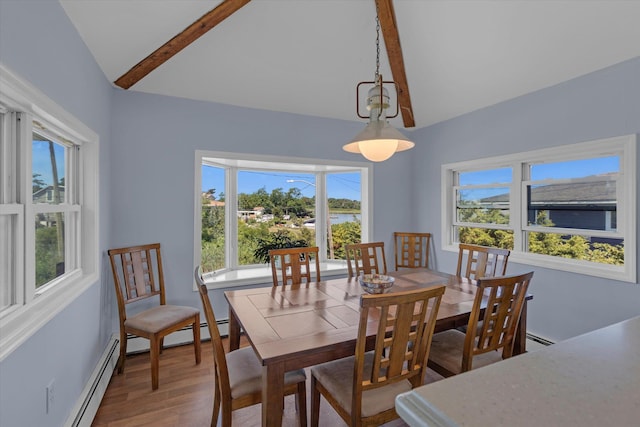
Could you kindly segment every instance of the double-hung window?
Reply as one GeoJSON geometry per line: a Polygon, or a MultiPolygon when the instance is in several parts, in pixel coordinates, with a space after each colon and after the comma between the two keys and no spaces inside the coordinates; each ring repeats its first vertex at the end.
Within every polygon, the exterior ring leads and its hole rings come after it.
{"type": "Polygon", "coordinates": [[[322,275],[340,274],[346,267],[344,245],[368,240],[370,233],[369,227],[371,223],[370,188],[371,167],[369,163],[327,161],[268,156],[197,151],[195,168],[196,172],[194,250],[195,263],[202,266],[205,280],[211,285],[230,286],[257,282],[271,277],[268,261],[268,250],[277,248],[301,246],[319,246],[322,275]]]}
{"type": "Polygon", "coordinates": [[[98,270],[97,173],[98,138],[93,132],[27,83],[0,65],[0,349],[0,360],[68,304],[96,279],[98,270]]]}
{"type": "Polygon", "coordinates": [[[459,242],[510,249],[514,261],[597,276],[635,282],[636,272],[636,136],[632,135],[492,158],[442,165],[442,194],[445,211],[443,218],[443,247],[455,251],[459,242]]]}

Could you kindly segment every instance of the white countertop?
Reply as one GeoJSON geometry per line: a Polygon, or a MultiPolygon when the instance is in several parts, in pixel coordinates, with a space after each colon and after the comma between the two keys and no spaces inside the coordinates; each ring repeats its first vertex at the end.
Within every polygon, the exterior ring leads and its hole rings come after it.
{"type": "Polygon", "coordinates": [[[460,426],[569,427],[573,426],[640,427],[640,316],[522,355],[482,368],[417,388],[396,397],[396,409],[401,418],[411,426],[460,426]]]}

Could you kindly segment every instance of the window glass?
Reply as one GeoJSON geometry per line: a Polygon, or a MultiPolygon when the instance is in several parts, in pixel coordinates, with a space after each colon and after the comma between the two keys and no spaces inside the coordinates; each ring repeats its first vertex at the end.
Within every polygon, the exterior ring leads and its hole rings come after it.
{"type": "Polygon", "coordinates": [[[348,173],[331,173],[326,175],[327,185],[328,209],[327,226],[328,232],[327,237],[328,247],[327,259],[346,259],[343,245],[361,242],[362,233],[361,226],[362,222],[361,203],[362,198],[361,191],[361,173],[348,173]]]}
{"type": "Polygon", "coordinates": [[[200,220],[198,225],[201,237],[200,248],[200,263],[206,278],[214,281],[239,280],[262,274],[267,263],[269,249],[306,246],[318,246],[320,250],[320,261],[335,260],[340,262],[322,267],[338,271],[343,263],[346,268],[343,246],[348,243],[358,243],[369,234],[362,229],[362,215],[369,215],[369,210],[361,207],[363,188],[369,184],[363,182],[363,176],[369,176],[368,166],[298,163],[281,158],[272,160],[255,158],[248,160],[237,158],[210,157],[203,153],[198,155],[201,161],[200,220]]]}
{"type": "Polygon", "coordinates": [[[201,229],[201,264],[203,271],[210,272],[226,268],[225,249],[225,195],[224,191],[225,187],[225,171],[223,168],[206,165],[202,165],[201,229]]]}
{"type": "Polygon", "coordinates": [[[33,134],[32,153],[32,190],[34,203],[60,204],[64,202],[65,198],[65,146],[55,142],[34,132],[33,134]]]}
{"type": "Polygon", "coordinates": [[[36,215],[35,228],[36,279],[36,289],[65,273],[65,246],[64,215],[58,212],[56,213],[41,213],[36,215]]]}

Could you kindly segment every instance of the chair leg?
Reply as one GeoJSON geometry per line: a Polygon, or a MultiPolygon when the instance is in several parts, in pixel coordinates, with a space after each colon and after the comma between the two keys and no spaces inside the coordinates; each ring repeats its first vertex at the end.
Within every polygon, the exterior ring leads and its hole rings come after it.
{"type": "Polygon", "coordinates": [[[217,424],[218,417],[220,409],[221,396],[221,392],[220,391],[217,376],[217,372],[215,376],[216,377],[215,384],[214,398],[213,411],[212,416],[211,427],[215,427],[217,424]]]}
{"type": "Polygon", "coordinates": [[[317,388],[316,382],[316,378],[311,374],[311,394],[312,392],[311,401],[311,427],[319,427],[319,418],[320,394],[317,388]]]}
{"type": "Polygon", "coordinates": [[[157,337],[156,335],[152,335],[150,339],[150,354],[151,368],[152,386],[152,390],[158,389],[159,383],[159,357],[161,349],[161,345],[162,339],[157,337]]]}
{"type": "Polygon", "coordinates": [[[117,373],[121,375],[124,371],[124,368],[126,356],[127,344],[127,335],[125,331],[121,327],[120,336],[120,352],[119,359],[117,365],[117,373]]]}
{"type": "Polygon", "coordinates": [[[232,415],[231,404],[227,405],[222,405],[222,427],[232,427],[232,415]]]}
{"type": "Polygon", "coordinates": [[[296,396],[295,397],[296,409],[298,413],[300,427],[307,427],[306,392],[306,380],[298,383],[296,396]]]}
{"type": "Polygon", "coordinates": [[[201,348],[200,325],[200,318],[198,313],[195,317],[194,322],[192,326],[195,356],[196,364],[200,364],[201,360],[201,348]]]}

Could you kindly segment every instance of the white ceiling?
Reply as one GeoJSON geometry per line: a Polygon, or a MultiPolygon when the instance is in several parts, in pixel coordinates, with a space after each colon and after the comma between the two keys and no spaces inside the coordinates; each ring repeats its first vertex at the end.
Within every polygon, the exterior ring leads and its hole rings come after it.
{"type": "MultiPolygon", "coordinates": [[[[394,0],[394,6],[417,129],[586,74],[640,55],[640,1],[593,0],[394,0]]],[[[145,77],[129,90],[211,101],[240,106],[348,120],[360,120],[356,114],[356,86],[359,81],[373,80],[375,68],[375,5],[373,0],[254,0],[145,77]]],[[[113,82],[137,63],[221,2],[216,0],[59,0],[109,81],[113,82]]],[[[381,72],[386,81],[391,78],[381,33],[381,72]]],[[[391,123],[402,128],[402,121],[397,117],[391,123]]]]}

